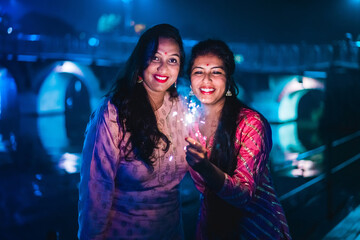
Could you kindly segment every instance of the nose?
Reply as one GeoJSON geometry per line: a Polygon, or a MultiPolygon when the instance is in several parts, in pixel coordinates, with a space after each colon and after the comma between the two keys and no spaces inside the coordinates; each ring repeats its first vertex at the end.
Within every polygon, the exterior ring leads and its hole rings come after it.
{"type": "Polygon", "coordinates": [[[166,63],[162,62],[160,62],[157,68],[158,72],[161,73],[165,73],[166,72],[168,67],[166,63]]]}
{"type": "Polygon", "coordinates": [[[203,81],[212,81],[211,76],[211,72],[207,73],[205,73],[204,76],[203,81]]]}

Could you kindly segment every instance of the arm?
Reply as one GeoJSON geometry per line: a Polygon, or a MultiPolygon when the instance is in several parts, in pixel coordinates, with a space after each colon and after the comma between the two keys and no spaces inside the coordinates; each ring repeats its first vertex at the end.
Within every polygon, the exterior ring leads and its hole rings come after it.
{"type": "Polygon", "coordinates": [[[237,167],[232,177],[227,174],[208,161],[206,151],[201,145],[192,138],[188,138],[189,145],[187,148],[187,161],[192,168],[193,174],[198,174],[209,188],[214,191],[223,199],[236,207],[240,207],[246,204],[252,197],[256,189],[261,173],[266,166],[271,146],[271,134],[269,126],[259,118],[259,115],[252,115],[249,117],[245,117],[240,123],[237,129],[236,136],[235,148],[240,150],[237,156],[237,167]]]}
{"type": "Polygon", "coordinates": [[[113,195],[114,191],[114,180],[119,159],[119,152],[118,145],[120,137],[119,127],[117,123],[116,116],[113,105],[105,105],[105,109],[96,116],[93,122],[89,124],[83,150],[79,194],[79,230],[78,235],[79,239],[105,239],[104,233],[109,222],[113,195]]]}

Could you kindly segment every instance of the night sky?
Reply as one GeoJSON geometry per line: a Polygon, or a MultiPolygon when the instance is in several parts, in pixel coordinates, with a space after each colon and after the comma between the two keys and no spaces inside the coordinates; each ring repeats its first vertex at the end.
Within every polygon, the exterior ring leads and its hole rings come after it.
{"type": "MultiPolygon", "coordinates": [[[[132,0],[132,8],[131,15],[134,22],[144,24],[148,27],[158,23],[166,22],[174,25],[179,28],[183,37],[193,39],[218,38],[231,42],[255,42],[298,43],[302,41],[313,43],[329,43],[334,40],[343,39],[346,32],[351,32],[355,40],[360,32],[360,0],[232,0],[183,0],[179,1],[163,0],[132,0]]],[[[78,31],[83,31],[95,34],[98,19],[101,15],[110,13],[123,14],[123,0],[67,0],[59,1],[37,0],[0,0],[0,10],[10,15],[14,23],[21,27],[20,19],[27,13],[32,12],[44,14],[54,18],[58,18],[78,31]]],[[[60,29],[58,25],[54,28],[60,29]]]]}

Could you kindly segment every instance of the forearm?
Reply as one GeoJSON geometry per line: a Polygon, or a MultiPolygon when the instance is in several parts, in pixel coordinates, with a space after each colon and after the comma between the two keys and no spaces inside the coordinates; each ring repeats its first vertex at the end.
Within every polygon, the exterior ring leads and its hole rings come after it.
{"type": "Polygon", "coordinates": [[[195,170],[193,167],[193,169],[198,172],[205,182],[207,187],[211,189],[212,191],[217,192],[221,190],[224,184],[224,182],[225,176],[223,171],[221,170],[216,166],[210,162],[209,161],[205,161],[201,164],[202,166],[197,166],[195,170]]]}

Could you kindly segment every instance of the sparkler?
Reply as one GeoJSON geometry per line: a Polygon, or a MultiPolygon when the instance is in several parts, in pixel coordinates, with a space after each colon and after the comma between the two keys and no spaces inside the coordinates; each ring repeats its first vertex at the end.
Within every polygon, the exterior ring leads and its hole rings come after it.
{"type": "MultiPolygon", "coordinates": [[[[185,119],[184,124],[189,130],[192,129],[192,131],[197,139],[200,140],[199,137],[202,135],[200,134],[198,127],[196,131],[193,127],[193,123],[194,124],[196,120],[200,118],[200,106],[197,102],[190,98],[189,102],[187,103],[188,109],[187,113],[185,115],[185,119]]],[[[205,121],[201,120],[198,122],[205,125],[205,121]]],[[[203,138],[206,142],[206,136],[205,136],[203,138]]],[[[184,98],[187,99],[187,97],[184,98]]]]}

